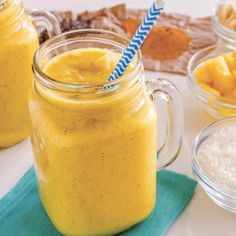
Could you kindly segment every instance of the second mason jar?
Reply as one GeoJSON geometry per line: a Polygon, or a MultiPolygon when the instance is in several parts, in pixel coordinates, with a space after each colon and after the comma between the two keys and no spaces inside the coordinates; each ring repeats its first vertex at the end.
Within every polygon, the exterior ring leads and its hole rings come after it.
{"type": "MultiPolygon", "coordinates": [[[[38,46],[38,37],[30,15],[23,10],[23,5],[21,0],[0,0],[0,77],[0,148],[8,147],[22,140],[29,135],[29,117],[27,105],[28,103],[28,97],[33,77],[31,67],[33,60],[33,56],[38,46]]],[[[34,10],[31,15],[48,29],[52,35],[60,32],[59,25],[53,15],[51,13],[34,10]]]]}
{"type": "Polygon", "coordinates": [[[156,197],[157,139],[157,128],[169,131],[167,137],[162,137],[165,141],[158,154],[169,156],[169,160],[158,166],[161,168],[173,162],[180,150],[182,130],[182,109],[179,94],[174,86],[166,80],[154,80],[146,85],[140,52],[135,58],[125,75],[116,81],[106,82],[128,41],[124,38],[111,32],[91,30],[81,30],[67,33],[48,41],[37,50],[34,60],[33,68],[35,77],[32,94],[29,104],[32,126],[32,142],[35,158],[35,164],[41,200],[48,214],[56,228],[65,235],[114,235],[145,219],[153,210],[156,197]],[[169,128],[165,129],[166,124],[157,125],[157,112],[154,102],[157,98],[161,98],[167,105],[169,112],[169,128]]]}

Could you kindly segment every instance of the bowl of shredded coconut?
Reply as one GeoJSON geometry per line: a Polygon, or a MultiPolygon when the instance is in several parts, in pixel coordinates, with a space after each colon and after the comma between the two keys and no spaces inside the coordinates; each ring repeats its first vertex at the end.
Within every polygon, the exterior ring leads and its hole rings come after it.
{"type": "Polygon", "coordinates": [[[192,164],[193,172],[200,185],[201,185],[209,196],[213,199],[215,203],[224,208],[236,214],[236,116],[222,119],[211,124],[202,130],[196,139],[193,147],[192,156],[192,164]]]}

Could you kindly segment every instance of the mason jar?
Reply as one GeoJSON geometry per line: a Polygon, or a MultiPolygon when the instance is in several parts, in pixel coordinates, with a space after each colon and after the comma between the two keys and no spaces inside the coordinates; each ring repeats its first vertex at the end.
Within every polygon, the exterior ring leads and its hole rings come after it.
{"type": "MultiPolygon", "coordinates": [[[[33,77],[31,67],[33,60],[33,56],[36,50],[39,45],[38,41],[38,37],[30,15],[24,11],[22,1],[20,0],[0,0],[0,69],[1,73],[0,86],[0,148],[8,147],[22,140],[29,135],[29,118],[27,106],[29,91],[33,77]]],[[[31,12],[38,24],[46,26],[50,34],[53,35],[60,32],[58,23],[53,15],[49,13],[36,10],[31,12]]]]}
{"type": "Polygon", "coordinates": [[[45,66],[52,60],[64,53],[77,49],[106,49],[113,52],[122,53],[128,42],[125,38],[111,32],[99,30],[80,30],[63,34],[52,39],[40,46],[35,55],[33,65],[34,79],[32,92],[29,105],[32,127],[32,142],[35,159],[35,166],[41,200],[48,215],[55,226],[60,232],[66,235],[113,235],[125,230],[143,220],[152,212],[156,199],[156,171],[172,163],[178,155],[181,146],[183,126],[182,121],[182,105],[179,93],[172,83],[164,79],[155,79],[146,83],[140,51],[134,59],[132,70],[117,80],[101,84],[77,84],[66,82],[60,82],[54,78],[49,77],[44,71],[45,66]],[[159,116],[163,121],[158,126],[158,116],[155,101],[161,100],[159,116]],[[164,156],[170,160],[157,164],[157,156],[160,158],[164,156]],[[166,117],[163,111],[168,111],[166,117]],[[157,136],[162,138],[157,141],[157,136]]]}

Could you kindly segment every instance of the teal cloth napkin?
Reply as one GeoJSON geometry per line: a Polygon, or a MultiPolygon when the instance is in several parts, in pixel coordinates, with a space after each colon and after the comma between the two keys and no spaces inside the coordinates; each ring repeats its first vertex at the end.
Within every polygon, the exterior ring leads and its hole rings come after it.
{"type": "MultiPolygon", "coordinates": [[[[0,200],[0,235],[5,236],[61,236],[61,234],[55,229],[43,208],[40,201],[38,193],[34,169],[32,167],[22,178],[10,192],[0,200]]],[[[178,174],[174,172],[166,170],[160,171],[157,176],[157,192],[158,194],[156,206],[152,214],[143,222],[134,226],[126,232],[119,234],[123,236],[160,236],[164,235],[168,229],[189,202],[192,196],[196,186],[196,181],[193,180],[184,175],[178,174]]]]}

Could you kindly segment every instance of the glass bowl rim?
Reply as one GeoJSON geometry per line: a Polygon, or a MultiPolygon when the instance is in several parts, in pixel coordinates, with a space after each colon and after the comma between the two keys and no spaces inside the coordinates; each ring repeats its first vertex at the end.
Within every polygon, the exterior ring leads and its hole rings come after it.
{"type": "MultiPolygon", "coordinates": [[[[187,68],[187,71],[188,83],[191,89],[193,90],[202,97],[208,100],[210,99],[215,101],[217,105],[231,109],[235,109],[236,111],[236,104],[229,104],[235,102],[235,99],[229,98],[228,98],[214,94],[205,90],[199,86],[194,75],[194,72],[197,67],[198,66],[202,63],[208,59],[203,59],[199,60],[199,57],[209,51],[210,52],[214,50],[215,49],[219,48],[219,44],[215,44],[202,49],[201,49],[194,54],[189,61],[187,68]],[[195,63],[199,62],[200,61],[196,67],[195,63]]],[[[226,48],[230,50],[234,50],[235,48],[231,46],[227,45],[228,46],[225,45],[221,48],[226,48]]],[[[209,59],[214,57],[214,56],[207,58],[209,59]]]]}
{"type": "Polygon", "coordinates": [[[222,0],[217,3],[215,9],[214,7],[213,13],[211,17],[211,21],[213,28],[213,29],[218,36],[229,42],[234,43],[236,42],[236,31],[234,31],[228,28],[219,22],[219,20],[217,14],[218,7],[225,1],[223,0],[222,0]]]}
{"type": "Polygon", "coordinates": [[[224,118],[213,122],[204,127],[199,133],[195,139],[193,144],[191,157],[192,165],[193,170],[196,172],[198,178],[200,178],[204,183],[204,185],[206,185],[216,192],[229,198],[234,200],[232,201],[236,201],[236,190],[234,190],[228,187],[224,186],[223,186],[210,178],[202,169],[197,159],[198,159],[198,151],[204,140],[208,139],[209,137],[205,138],[207,139],[202,140],[204,136],[204,133],[211,128],[216,127],[222,123],[226,123],[231,121],[235,121],[235,127],[236,125],[236,116],[232,116],[230,117],[224,118]]]}

